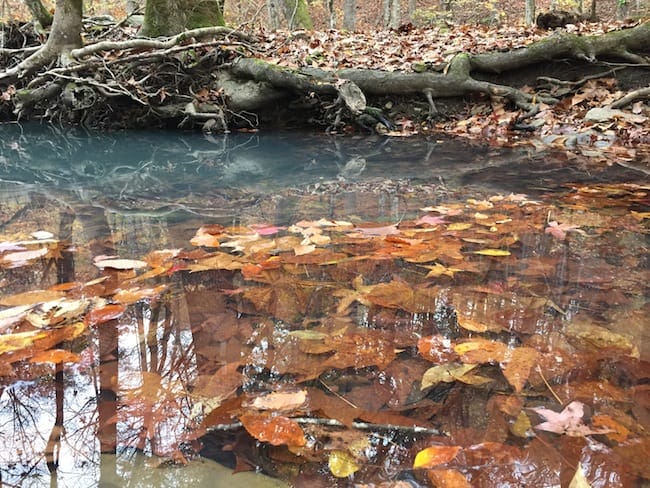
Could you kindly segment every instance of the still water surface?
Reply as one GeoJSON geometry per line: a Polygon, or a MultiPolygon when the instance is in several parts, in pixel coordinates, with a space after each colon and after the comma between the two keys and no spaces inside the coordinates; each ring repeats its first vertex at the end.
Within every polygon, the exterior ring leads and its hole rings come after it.
{"type": "MultiPolygon", "coordinates": [[[[362,271],[370,282],[394,283],[395,277],[424,284],[420,264],[444,268],[439,292],[423,314],[404,305],[388,306],[391,316],[364,301],[346,318],[345,327],[382,330],[399,319],[406,324],[394,346],[414,348],[418,339],[445,328],[449,310],[477,322],[500,322],[516,341],[550,351],[560,328],[576,327],[573,336],[595,342],[609,353],[594,359],[593,372],[580,371],[582,385],[606,374],[619,378],[611,369],[637,361],[638,378],[616,384],[628,396],[608,412],[621,423],[623,417],[634,441],[643,436],[648,404],[635,398],[648,358],[647,219],[634,217],[648,211],[647,183],[641,174],[615,165],[602,171],[567,160],[564,154],[539,153],[531,149],[498,150],[441,139],[334,138],[318,135],[276,133],[219,135],[143,133],[89,135],[81,131],[11,125],[0,128],[0,237],[8,243],[41,229],[70,242],[65,266],[37,262],[0,272],[3,309],[17,304],[15,294],[51,287],[58,282],[88,282],[101,275],[92,260],[103,253],[136,260],[157,249],[194,249],[189,241],[201,225],[285,227],[301,220],[332,219],[379,227],[407,223],[423,215],[422,207],[461,205],[499,195],[525,194],[559,210],[550,220],[573,219],[564,240],[542,229],[519,227],[507,236],[516,236],[517,260],[504,265],[492,256],[475,263],[489,268],[467,280],[449,256],[430,261],[407,258],[397,267],[345,269],[335,276],[349,285],[362,271]],[[599,190],[600,199],[571,203],[571,185],[605,183],[633,183],[641,186],[624,190],[599,190]],[[589,328],[588,322],[621,335],[614,340],[589,328]],[[620,229],[611,224],[621,218],[620,229]]],[[[81,359],[56,369],[49,363],[29,366],[14,360],[0,370],[0,480],[5,486],[235,486],[230,471],[200,460],[183,469],[155,459],[176,458],[197,448],[193,432],[210,403],[197,384],[223,366],[240,360],[247,377],[239,388],[250,395],[273,390],[288,377],[319,377],[309,365],[286,366],[287,358],[269,356],[265,348],[281,351],[292,331],[310,322],[327,329],[322,295],[298,314],[275,305],[267,316],[221,293],[242,286],[241,278],[221,271],[160,278],[170,292],[165,300],[137,300],[117,321],[113,335],[101,326],[71,345],[81,359]],[[266,337],[258,324],[271,320],[273,331],[266,337]]],[[[384,407],[363,400],[374,377],[343,378],[323,375],[330,388],[348,392],[350,401],[371,410],[393,405],[395,411],[405,411],[406,395],[387,399],[384,407]]],[[[631,466],[612,483],[646,476],[628,459],[631,466]]],[[[275,486],[275,481],[259,476],[243,481],[250,486],[275,486]]],[[[411,356],[408,368],[420,375],[428,361],[411,356]]],[[[393,459],[407,472],[413,460],[403,453],[393,459]]],[[[467,246],[480,250],[476,235],[465,235],[467,246]]],[[[478,414],[469,412],[463,420],[476,429],[478,414]]],[[[434,389],[427,401],[442,399],[449,392],[434,389]]],[[[559,374],[557,389],[572,376],[571,370],[559,374]]],[[[498,225],[521,213],[512,209],[513,215],[499,215],[498,225]]],[[[565,384],[565,394],[584,399],[565,384]]],[[[229,464],[234,458],[208,453],[229,464]]],[[[379,478],[396,477],[389,468],[379,478]]],[[[323,487],[335,481],[323,474],[323,487]]],[[[587,394],[599,408],[597,393],[587,394]]],[[[296,282],[314,278],[295,275],[296,282]]]]}

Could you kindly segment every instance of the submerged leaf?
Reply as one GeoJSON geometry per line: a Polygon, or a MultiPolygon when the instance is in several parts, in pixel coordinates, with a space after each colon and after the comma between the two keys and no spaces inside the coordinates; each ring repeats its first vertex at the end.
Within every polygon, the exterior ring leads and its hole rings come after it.
{"type": "Polygon", "coordinates": [[[334,450],[329,455],[328,464],[331,474],[338,478],[345,478],[351,475],[360,469],[360,468],[355,459],[351,454],[341,450],[334,450]]]}

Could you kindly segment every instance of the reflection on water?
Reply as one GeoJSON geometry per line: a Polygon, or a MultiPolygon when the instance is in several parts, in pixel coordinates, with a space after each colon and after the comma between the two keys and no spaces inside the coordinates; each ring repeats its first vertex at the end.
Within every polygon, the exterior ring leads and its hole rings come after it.
{"type": "MultiPolygon", "coordinates": [[[[415,453],[431,444],[462,445],[464,460],[447,465],[477,485],[564,486],[580,461],[593,486],[630,486],[648,475],[634,451],[647,447],[648,404],[643,391],[650,351],[647,340],[647,186],[563,187],[562,177],[572,182],[611,179],[613,173],[591,174],[533,154],[463,147],[453,142],[369,138],[342,140],[311,136],[295,144],[289,134],[251,134],[223,137],[116,134],[90,138],[81,133],[24,132],[12,125],[1,140],[1,333],[13,341],[0,341],[0,480],[9,486],[166,486],[191,485],[232,486],[234,478],[201,461],[179,469],[204,444],[204,453],[229,466],[248,466],[311,486],[347,486],[348,480],[335,478],[332,460],[353,458],[359,483],[409,478],[415,453]],[[554,395],[564,404],[577,399],[589,405],[606,425],[625,428],[618,437],[535,437],[536,430],[519,425],[534,407],[555,402],[554,395]],[[306,451],[254,441],[239,424],[243,414],[270,410],[295,418],[308,440],[306,451]],[[99,269],[91,263],[100,254],[147,260],[141,271],[99,269]],[[471,363],[472,369],[422,387],[426,372],[437,363],[462,368],[471,363]],[[214,224],[206,236],[219,250],[200,251],[188,242],[202,224],[214,224]],[[486,357],[471,351],[473,362],[452,347],[477,340],[486,357]],[[47,246],[29,241],[34,230],[49,230],[56,238],[47,246]],[[53,366],[54,348],[78,354],[76,360],[53,366]],[[290,392],[281,408],[267,406],[267,393],[290,392]],[[494,452],[476,453],[497,442],[510,458],[495,463],[494,452]],[[314,231],[321,217],[351,222],[314,231]],[[20,246],[47,253],[19,261],[20,246]],[[36,319],[48,319],[44,336],[32,336],[36,319]],[[291,231],[280,227],[308,219],[315,221],[291,231]],[[511,250],[511,255],[480,254],[486,250],[511,250]],[[543,442],[561,445],[561,457],[543,442]],[[505,195],[514,190],[539,197],[505,195]],[[291,407],[304,394],[309,400],[291,407]]],[[[245,480],[252,486],[275,486],[260,476],[245,480]]],[[[621,181],[639,177],[617,170],[621,181]]]]}

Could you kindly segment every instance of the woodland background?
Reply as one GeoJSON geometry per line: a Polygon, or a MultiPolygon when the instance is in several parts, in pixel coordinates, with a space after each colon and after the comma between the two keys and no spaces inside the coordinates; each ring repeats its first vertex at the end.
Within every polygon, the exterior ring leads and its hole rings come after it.
{"type": "MultiPolygon", "coordinates": [[[[412,24],[418,26],[431,26],[445,23],[495,25],[507,23],[518,24],[524,22],[525,10],[525,1],[493,0],[401,0],[400,11],[400,24],[412,24]]],[[[268,27],[267,0],[229,0],[224,3],[226,24],[238,28],[268,27]]],[[[594,0],[597,19],[605,21],[644,17],[650,15],[650,0],[594,0]]],[[[387,0],[356,0],[356,31],[381,30],[389,25],[384,15],[387,0]]],[[[119,20],[127,14],[144,8],[144,0],[88,0],[84,2],[85,16],[109,14],[119,20]]],[[[314,29],[323,30],[332,27],[328,4],[334,9],[334,27],[342,29],[344,0],[312,0],[307,2],[314,29]]],[[[536,0],[535,11],[561,10],[587,13],[591,8],[590,0],[536,0]]],[[[15,0],[1,0],[0,5],[0,21],[29,19],[29,11],[23,2],[15,0]]],[[[43,0],[45,6],[53,11],[54,0],[43,0]]],[[[285,19],[283,27],[288,27],[285,19]]]]}

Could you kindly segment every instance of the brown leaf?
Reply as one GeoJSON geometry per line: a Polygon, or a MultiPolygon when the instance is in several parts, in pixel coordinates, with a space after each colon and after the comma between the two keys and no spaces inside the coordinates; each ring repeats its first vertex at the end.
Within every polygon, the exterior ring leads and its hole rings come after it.
{"type": "Polygon", "coordinates": [[[533,367],[537,362],[538,354],[536,350],[529,347],[519,347],[509,351],[505,359],[501,364],[501,368],[504,376],[513,387],[517,393],[521,392],[527,381],[533,367]]]}

